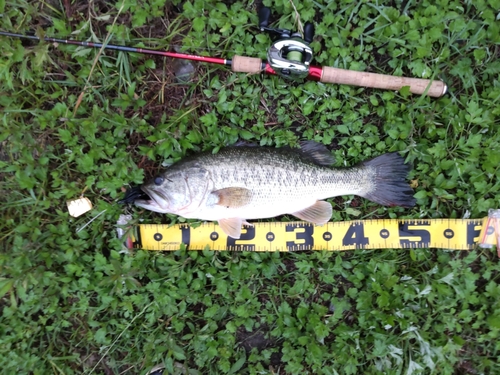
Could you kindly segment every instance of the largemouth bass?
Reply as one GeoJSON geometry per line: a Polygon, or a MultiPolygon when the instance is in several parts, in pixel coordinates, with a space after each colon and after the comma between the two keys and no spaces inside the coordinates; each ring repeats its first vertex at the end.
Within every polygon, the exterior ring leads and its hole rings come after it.
{"type": "Polygon", "coordinates": [[[332,217],[332,205],[323,199],[337,196],[354,194],[385,206],[414,206],[413,189],[405,181],[410,168],[397,153],[385,154],[350,168],[338,169],[327,167],[333,163],[333,159],[326,147],[315,142],[301,142],[301,149],[257,147],[230,147],[222,149],[216,154],[204,153],[187,158],[169,167],[166,171],[140,187],[143,192],[129,191],[124,201],[134,201],[135,205],[155,212],[176,214],[186,218],[217,221],[224,232],[231,237],[240,238],[242,224],[247,224],[246,219],[268,218],[288,214],[318,225],[326,224],[332,217]]]}

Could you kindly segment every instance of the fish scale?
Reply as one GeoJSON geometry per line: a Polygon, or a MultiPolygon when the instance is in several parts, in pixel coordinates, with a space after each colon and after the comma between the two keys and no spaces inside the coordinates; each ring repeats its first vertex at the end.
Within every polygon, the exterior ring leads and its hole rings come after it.
{"type": "Polygon", "coordinates": [[[403,158],[395,153],[385,154],[350,168],[331,168],[332,158],[330,152],[322,145],[312,142],[302,142],[302,149],[258,147],[231,147],[221,149],[217,154],[203,153],[189,157],[173,165],[156,178],[143,185],[142,189],[151,199],[135,199],[135,205],[158,212],[177,214],[187,218],[218,221],[222,229],[230,236],[239,238],[241,226],[248,219],[266,218],[289,214],[320,225],[330,220],[332,213],[332,206],[323,200],[334,196],[355,194],[384,205],[413,206],[415,202],[413,191],[405,181],[410,167],[404,164],[403,158]]]}

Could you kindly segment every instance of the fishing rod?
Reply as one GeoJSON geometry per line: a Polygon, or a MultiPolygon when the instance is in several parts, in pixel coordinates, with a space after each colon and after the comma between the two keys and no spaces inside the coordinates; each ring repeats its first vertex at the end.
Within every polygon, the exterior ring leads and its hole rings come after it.
{"type": "Polygon", "coordinates": [[[233,72],[241,72],[255,74],[263,72],[270,75],[276,75],[297,81],[310,80],[324,83],[343,84],[362,87],[395,90],[408,86],[411,93],[420,95],[425,94],[432,97],[441,97],[446,93],[447,87],[445,83],[439,80],[431,80],[396,76],[311,65],[313,57],[313,51],[309,45],[312,41],[314,36],[314,25],[308,22],[304,25],[304,36],[299,32],[292,32],[292,30],[272,28],[268,26],[271,13],[270,8],[262,7],[259,11],[259,27],[261,31],[269,33],[274,41],[267,53],[267,62],[257,58],[236,55],[231,59],[193,55],[176,52],[163,51],[109,44],[57,38],[6,32],[0,31],[1,36],[74,45],[93,48],[101,48],[126,52],[160,56],[229,66],[233,72]]]}

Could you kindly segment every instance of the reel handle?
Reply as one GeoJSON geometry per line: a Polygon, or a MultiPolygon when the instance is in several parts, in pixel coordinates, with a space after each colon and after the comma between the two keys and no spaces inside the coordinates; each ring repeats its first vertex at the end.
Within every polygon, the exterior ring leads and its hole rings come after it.
{"type": "Polygon", "coordinates": [[[304,33],[304,41],[307,43],[311,43],[313,40],[315,32],[315,28],[313,23],[310,22],[306,22],[304,26],[303,35],[304,33]]]}
{"type": "Polygon", "coordinates": [[[259,27],[262,30],[267,27],[268,27],[271,14],[271,9],[266,7],[262,7],[258,12],[259,22],[259,27]]]}
{"type": "Polygon", "coordinates": [[[344,84],[365,87],[392,90],[399,90],[405,86],[409,86],[412,94],[423,94],[427,91],[427,95],[433,97],[442,97],[447,91],[447,86],[443,81],[403,77],[356,71],[341,69],[330,67],[316,67],[322,71],[319,81],[325,83],[344,84]]]}

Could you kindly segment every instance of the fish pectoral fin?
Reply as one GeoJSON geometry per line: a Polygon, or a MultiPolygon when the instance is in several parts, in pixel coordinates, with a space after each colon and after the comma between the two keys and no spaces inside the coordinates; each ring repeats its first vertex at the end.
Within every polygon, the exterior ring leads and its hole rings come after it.
{"type": "Polygon", "coordinates": [[[244,220],[240,218],[226,218],[224,219],[220,219],[218,220],[219,226],[225,234],[233,238],[238,239],[240,238],[241,234],[242,225],[244,224],[248,225],[248,223],[244,220]]]}
{"type": "Polygon", "coordinates": [[[217,205],[224,206],[228,208],[236,208],[241,207],[246,205],[250,202],[252,194],[251,190],[245,188],[237,187],[229,187],[227,188],[220,189],[212,192],[218,199],[217,205]]]}
{"type": "Polygon", "coordinates": [[[332,207],[330,203],[323,201],[317,201],[316,203],[309,207],[300,211],[291,214],[305,221],[311,222],[318,225],[322,225],[326,223],[331,219],[332,213],[332,207]]]}

